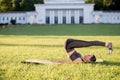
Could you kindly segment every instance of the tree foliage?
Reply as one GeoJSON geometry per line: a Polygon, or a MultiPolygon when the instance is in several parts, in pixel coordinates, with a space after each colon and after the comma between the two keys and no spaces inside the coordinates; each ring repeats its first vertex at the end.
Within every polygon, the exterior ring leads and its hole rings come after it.
{"type": "MultiPolygon", "coordinates": [[[[0,12],[13,11],[31,11],[35,9],[34,4],[44,3],[43,2],[43,0],[0,0],[0,12]]],[[[120,10],[119,4],[120,6],[120,0],[85,0],[87,4],[88,3],[95,3],[95,5],[94,9],[97,10],[120,10]]]]}
{"type": "Polygon", "coordinates": [[[3,12],[10,10],[11,10],[11,2],[8,0],[0,0],[0,11],[3,12]]]}
{"type": "Polygon", "coordinates": [[[0,0],[0,12],[13,11],[31,11],[35,9],[34,4],[43,3],[43,0],[0,0]]]}
{"type": "Polygon", "coordinates": [[[95,5],[94,9],[97,10],[120,10],[119,4],[120,6],[120,0],[86,0],[86,3],[95,3],[95,5]]]}
{"type": "Polygon", "coordinates": [[[21,0],[20,4],[21,6],[21,10],[23,11],[27,11],[25,10],[30,11],[35,9],[34,4],[43,3],[43,1],[41,0],[21,0]]]}

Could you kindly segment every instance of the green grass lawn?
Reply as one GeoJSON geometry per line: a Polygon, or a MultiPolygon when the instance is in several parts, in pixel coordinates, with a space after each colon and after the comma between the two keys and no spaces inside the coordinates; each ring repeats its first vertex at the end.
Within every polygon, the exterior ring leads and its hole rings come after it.
{"type": "Polygon", "coordinates": [[[120,76],[120,25],[118,24],[93,24],[91,25],[13,25],[15,26],[10,25],[4,28],[0,28],[0,80],[119,80],[120,76]],[[69,60],[69,59],[66,55],[64,48],[64,43],[67,38],[81,39],[86,40],[98,40],[107,42],[110,41],[112,42],[114,47],[114,51],[112,55],[108,55],[108,49],[104,47],[92,47],[76,49],[78,52],[82,53],[83,57],[86,54],[90,53],[95,54],[97,58],[101,58],[105,61],[102,63],[79,63],[65,64],[59,65],[61,64],[51,65],[44,65],[28,64],[24,64],[20,62],[27,59],[34,59],[55,60],[69,60]]]}
{"type": "Polygon", "coordinates": [[[3,35],[26,35],[43,36],[47,35],[48,36],[54,35],[55,36],[102,36],[100,35],[105,36],[114,36],[118,35],[119,37],[120,33],[120,24],[95,24],[87,25],[89,24],[83,25],[77,25],[71,24],[73,25],[22,25],[8,26],[2,30],[0,28],[0,34],[3,35]]]}

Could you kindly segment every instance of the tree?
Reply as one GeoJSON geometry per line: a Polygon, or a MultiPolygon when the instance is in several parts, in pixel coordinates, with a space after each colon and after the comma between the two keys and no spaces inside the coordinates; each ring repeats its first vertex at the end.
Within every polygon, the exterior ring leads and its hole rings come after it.
{"type": "Polygon", "coordinates": [[[112,0],[103,0],[103,10],[111,10],[110,7],[112,3],[112,0]]]}
{"type": "MultiPolygon", "coordinates": [[[[35,10],[34,4],[35,4],[43,3],[43,0],[0,0],[0,12],[13,11],[30,11],[35,10]]],[[[86,0],[86,3],[95,3],[94,9],[97,10],[120,10],[119,4],[120,6],[120,0],[86,0]]]]}
{"type": "Polygon", "coordinates": [[[39,3],[43,3],[43,0],[23,0],[20,2],[21,8],[23,11],[28,11],[35,10],[34,4],[39,3]]]}
{"type": "Polygon", "coordinates": [[[95,5],[94,9],[97,10],[103,10],[104,6],[103,8],[103,0],[96,0],[94,1],[95,5]]]}
{"type": "Polygon", "coordinates": [[[12,5],[11,2],[12,1],[6,0],[0,0],[0,12],[5,12],[11,10],[11,6],[12,8],[11,4],[12,5]]]}
{"type": "Polygon", "coordinates": [[[96,1],[94,0],[86,0],[86,3],[94,3],[96,1]]]}
{"type": "Polygon", "coordinates": [[[20,5],[21,0],[12,0],[11,4],[12,2],[12,10],[15,11],[20,11],[21,10],[20,5]]]}
{"type": "Polygon", "coordinates": [[[0,12],[13,11],[30,11],[35,9],[34,4],[43,3],[43,0],[0,0],[0,12]]]}
{"type": "Polygon", "coordinates": [[[112,4],[110,6],[111,9],[114,10],[120,10],[120,6],[119,8],[120,4],[120,0],[112,0],[112,4]]]}
{"type": "Polygon", "coordinates": [[[120,10],[119,4],[120,6],[120,0],[86,0],[86,3],[95,3],[94,9],[97,10],[120,10]]]}

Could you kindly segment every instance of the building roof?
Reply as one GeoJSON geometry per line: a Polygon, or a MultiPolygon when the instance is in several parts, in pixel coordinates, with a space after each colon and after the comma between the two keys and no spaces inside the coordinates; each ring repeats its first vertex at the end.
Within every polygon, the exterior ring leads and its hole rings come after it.
{"type": "Polygon", "coordinates": [[[85,0],[44,0],[44,3],[47,4],[59,4],[63,3],[61,4],[66,3],[64,4],[70,3],[68,4],[73,3],[85,3],[85,0]]]}
{"type": "Polygon", "coordinates": [[[32,12],[36,12],[34,11],[9,11],[7,12],[0,12],[1,13],[21,13],[32,12]]]}

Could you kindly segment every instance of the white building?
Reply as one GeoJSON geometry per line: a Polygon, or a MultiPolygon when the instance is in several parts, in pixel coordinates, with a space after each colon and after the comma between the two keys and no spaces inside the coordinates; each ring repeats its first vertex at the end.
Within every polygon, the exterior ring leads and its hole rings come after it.
{"type": "Polygon", "coordinates": [[[16,21],[16,23],[21,24],[28,24],[26,23],[35,24],[80,24],[85,23],[83,24],[98,23],[120,23],[120,12],[106,12],[98,11],[94,11],[94,4],[85,4],[85,0],[44,0],[44,4],[35,4],[35,11],[29,12],[14,12],[0,13],[0,24],[3,23],[8,23],[10,24],[11,19],[15,19],[16,21]]]}
{"type": "Polygon", "coordinates": [[[33,24],[31,23],[36,23],[36,14],[37,16],[36,12],[9,12],[5,13],[0,13],[0,23],[6,24],[5,23],[11,24],[10,23],[11,20],[16,20],[17,25],[18,24],[24,24],[29,23],[33,24]]]}
{"type": "Polygon", "coordinates": [[[94,22],[92,23],[120,23],[120,12],[117,11],[115,12],[108,11],[110,12],[106,11],[108,12],[104,11],[95,11],[93,12],[94,22]]]}
{"type": "Polygon", "coordinates": [[[44,4],[35,4],[36,12],[38,13],[37,17],[38,15],[37,19],[37,23],[42,24],[69,24],[73,23],[77,24],[82,23],[92,23],[93,21],[93,16],[91,15],[93,11],[94,5],[95,4],[85,4],[85,1],[83,0],[44,0],[44,4]]]}

